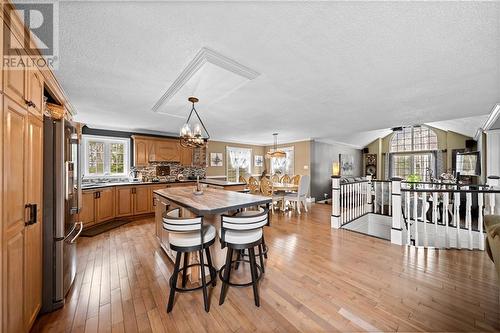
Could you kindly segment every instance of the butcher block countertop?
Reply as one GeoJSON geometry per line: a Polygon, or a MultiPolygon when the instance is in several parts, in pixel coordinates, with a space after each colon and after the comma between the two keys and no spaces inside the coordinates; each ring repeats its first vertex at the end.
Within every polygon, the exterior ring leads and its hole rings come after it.
{"type": "Polygon", "coordinates": [[[171,188],[155,190],[154,193],[187,209],[200,216],[219,214],[233,210],[253,206],[267,204],[271,203],[271,198],[263,196],[236,192],[209,188],[204,189],[202,195],[194,195],[192,187],[177,188],[171,188]]]}

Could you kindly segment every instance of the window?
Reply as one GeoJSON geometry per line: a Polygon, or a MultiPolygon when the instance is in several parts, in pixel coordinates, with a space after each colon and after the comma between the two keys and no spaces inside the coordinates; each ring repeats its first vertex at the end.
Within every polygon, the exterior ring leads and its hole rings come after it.
{"type": "Polygon", "coordinates": [[[462,175],[471,176],[480,176],[480,157],[479,152],[469,152],[467,153],[460,153],[456,154],[456,171],[462,175]]]}
{"type": "Polygon", "coordinates": [[[276,174],[285,175],[285,174],[290,175],[294,175],[294,146],[288,147],[278,148],[286,153],[286,158],[271,158],[271,173],[272,175],[276,174]]]}
{"type": "Polygon", "coordinates": [[[422,151],[429,150],[438,150],[437,140],[437,136],[433,130],[427,127],[423,126],[413,126],[411,127],[406,127],[399,131],[395,132],[391,140],[390,148],[390,152],[422,151]]]}
{"type": "Polygon", "coordinates": [[[421,181],[430,181],[432,177],[436,172],[436,152],[438,148],[437,136],[433,130],[425,126],[413,126],[407,127],[394,133],[391,139],[390,146],[390,171],[391,177],[400,177],[405,179],[410,175],[416,175],[420,176],[421,181]]]}
{"type": "Polygon", "coordinates": [[[238,181],[240,176],[240,175],[245,177],[246,175],[251,173],[252,150],[246,148],[226,147],[226,158],[227,164],[226,175],[228,181],[238,181]]]}
{"type": "Polygon", "coordinates": [[[95,136],[87,135],[83,135],[83,143],[84,157],[83,161],[84,165],[84,177],[90,177],[115,176],[128,176],[129,164],[129,139],[95,136]]]}

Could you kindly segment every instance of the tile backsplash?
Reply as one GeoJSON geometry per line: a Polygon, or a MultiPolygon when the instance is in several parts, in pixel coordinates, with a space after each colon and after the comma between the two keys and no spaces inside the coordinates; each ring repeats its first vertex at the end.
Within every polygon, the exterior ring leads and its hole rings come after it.
{"type": "Polygon", "coordinates": [[[194,179],[198,176],[201,178],[205,178],[206,174],[206,168],[202,167],[192,166],[184,166],[177,162],[152,162],[147,166],[143,167],[139,167],[136,169],[142,176],[143,181],[150,181],[156,178],[162,181],[175,181],[180,173],[183,175],[184,179],[188,179],[190,178],[194,179]],[[164,171],[170,169],[170,173],[167,175],[157,175],[157,166],[163,166],[162,170],[164,171]]]}

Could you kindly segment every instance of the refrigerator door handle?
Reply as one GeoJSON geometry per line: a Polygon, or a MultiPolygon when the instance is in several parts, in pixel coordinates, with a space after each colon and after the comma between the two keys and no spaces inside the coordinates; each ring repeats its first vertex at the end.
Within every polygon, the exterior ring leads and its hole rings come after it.
{"type": "Polygon", "coordinates": [[[79,222],[74,225],[79,224],[80,226],[80,228],[77,234],[71,239],[70,243],[75,243],[76,239],[78,238],[81,233],[83,229],[83,222],[79,222]]]}
{"type": "Polygon", "coordinates": [[[57,238],[54,240],[58,241],[62,240],[64,241],[68,239],[73,233],[76,229],[78,224],[80,223],[76,222],[73,226],[69,233],[63,238],[61,239],[57,238]]]}

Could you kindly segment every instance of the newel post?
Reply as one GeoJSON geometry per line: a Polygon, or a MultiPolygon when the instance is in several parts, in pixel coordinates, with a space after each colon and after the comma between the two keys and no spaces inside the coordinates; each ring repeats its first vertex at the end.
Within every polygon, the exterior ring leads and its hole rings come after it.
{"type": "Polygon", "coordinates": [[[367,175],[366,178],[368,182],[367,185],[367,191],[366,196],[367,194],[367,200],[368,210],[366,210],[370,213],[373,212],[372,192],[372,175],[367,175]]]}
{"type": "Polygon", "coordinates": [[[332,207],[331,226],[332,228],[339,229],[341,225],[340,220],[340,176],[332,176],[332,207]]]}
{"type": "MultiPolygon", "coordinates": [[[[495,190],[499,190],[500,181],[500,177],[498,176],[488,176],[487,181],[487,185],[491,188],[495,190]]],[[[496,207],[498,206],[496,203],[497,195],[492,193],[489,198],[490,202],[490,214],[498,214],[499,209],[496,207]]]]}
{"type": "Polygon", "coordinates": [[[391,239],[391,243],[401,245],[403,245],[403,240],[402,217],[401,194],[401,178],[395,177],[391,179],[392,183],[392,218],[391,239]]]}

